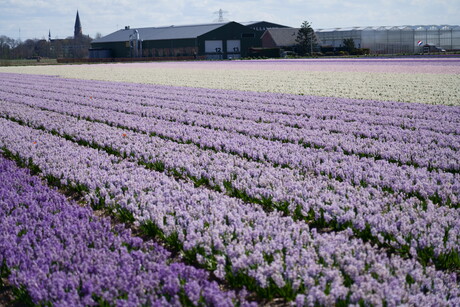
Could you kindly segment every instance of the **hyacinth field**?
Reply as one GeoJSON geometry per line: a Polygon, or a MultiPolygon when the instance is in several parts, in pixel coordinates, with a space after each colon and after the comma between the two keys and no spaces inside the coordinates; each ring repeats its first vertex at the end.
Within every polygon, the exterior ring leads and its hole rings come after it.
{"type": "Polygon", "coordinates": [[[33,305],[72,306],[254,306],[259,305],[336,306],[460,306],[460,58],[399,59],[289,60],[79,65],[73,66],[9,67],[0,69],[0,289],[8,289],[16,301],[33,305]]]}

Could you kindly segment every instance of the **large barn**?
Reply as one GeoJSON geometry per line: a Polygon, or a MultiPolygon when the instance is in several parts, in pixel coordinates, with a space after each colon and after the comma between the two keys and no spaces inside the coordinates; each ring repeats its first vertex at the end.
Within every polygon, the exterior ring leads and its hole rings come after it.
{"type": "Polygon", "coordinates": [[[286,27],[281,25],[265,22],[249,22],[244,24],[234,22],[175,26],[140,28],[134,28],[126,27],[113,33],[93,41],[91,45],[91,57],[105,58],[109,57],[120,58],[136,57],[191,56],[203,56],[208,59],[230,59],[248,56],[249,48],[261,46],[260,37],[265,29],[272,27],[286,27]]]}

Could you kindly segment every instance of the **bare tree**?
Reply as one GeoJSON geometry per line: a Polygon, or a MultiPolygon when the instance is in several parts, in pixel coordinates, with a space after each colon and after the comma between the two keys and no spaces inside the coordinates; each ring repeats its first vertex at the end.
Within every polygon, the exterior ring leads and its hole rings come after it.
{"type": "Polygon", "coordinates": [[[8,37],[4,35],[0,35],[0,58],[5,59],[9,59],[14,58],[14,49],[19,45],[19,41],[16,40],[12,38],[8,37]]]}

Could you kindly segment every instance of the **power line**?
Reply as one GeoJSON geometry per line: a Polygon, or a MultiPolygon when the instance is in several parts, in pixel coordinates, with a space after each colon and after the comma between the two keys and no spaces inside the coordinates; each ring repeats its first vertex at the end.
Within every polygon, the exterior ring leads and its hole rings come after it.
{"type": "Polygon", "coordinates": [[[218,9],[220,10],[213,13],[215,14],[219,14],[219,18],[216,20],[215,21],[219,22],[223,22],[227,20],[225,18],[224,20],[223,14],[227,14],[229,12],[227,11],[223,11],[222,9],[218,9]]]}

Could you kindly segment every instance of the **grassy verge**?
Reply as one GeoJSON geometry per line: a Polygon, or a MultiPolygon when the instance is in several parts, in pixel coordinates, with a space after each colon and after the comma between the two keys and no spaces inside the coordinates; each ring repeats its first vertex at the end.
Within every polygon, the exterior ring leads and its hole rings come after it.
{"type": "Polygon", "coordinates": [[[41,59],[39,62],[35,59],[17,59],[13,60],[5,59],[0,59],[0,66],[27,66],[48,65],[54,65],[58,64],[56,59],[41,59]]]}

